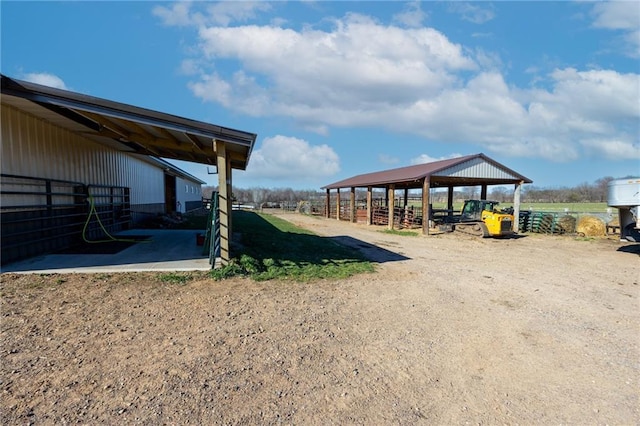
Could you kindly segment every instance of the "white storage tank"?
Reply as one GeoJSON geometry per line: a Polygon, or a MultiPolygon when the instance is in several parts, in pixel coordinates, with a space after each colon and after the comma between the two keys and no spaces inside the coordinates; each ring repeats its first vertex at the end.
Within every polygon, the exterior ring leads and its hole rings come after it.
{"type": "Polygon", "coordinates": [[[625,239],[631,241],[640,242],[640,177],[636,178],[629,178],[612,180],[608,185],[608,197],[607,202],[609,206],[618,208],[621,234],[621,239],[625,239]]]}

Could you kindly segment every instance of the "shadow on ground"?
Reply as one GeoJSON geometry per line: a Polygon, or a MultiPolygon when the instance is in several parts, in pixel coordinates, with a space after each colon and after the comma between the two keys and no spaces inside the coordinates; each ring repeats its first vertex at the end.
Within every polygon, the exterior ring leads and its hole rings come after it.
{"type": "Polygon", "coordinates": [[[632,245],[627,245],[619,247],[616,251],[633,254],[640,255],[640,244],[630,244],[632,245]]]}
{"type": "Polygon", "coordinates": [[[8,264],[2,266],[2,272],[39,272],[43,273],[66,272],[118,272],[171,270],[206,270],[210,268],[207,256],[203,255],[201,246],[198,246],[196,236],[199,231],[189,230],[174,230],[134,229],[114,235],[120,240],[134,239],[139,241],[135,243],[129,242],[113,242],[81,245],[61,252],[38,256],[8,264]]]}
{"type": "Polygon", "coordinates": [[[403,255],[386,249],[370,243],[359,240],[349,236],[338,236],[330,238],[340,244],[360,251],[367,260],[374,262],[381,263],[407,260],[410,259],[403,255]]]}
{"type": "MultiPolygon", "coordinates": [[[[260,215],[254,212],[236,211],[233,216],[234,228],[241,234],[239,240],[240,244],[231,255],[247,254],[261,261],[268,258],[280,261],[291,262],[298,264],[316,264],[357,262],[364,260],[380,263],[407,260],[407,257],[372,244],[347,236],[325,237],[309,233],[305,230],[299,228],[294,231],[288,231],[280,229],[260,215]]],[[[284,222],[289,223],[282,219],[278,219],[284,222]]]]}

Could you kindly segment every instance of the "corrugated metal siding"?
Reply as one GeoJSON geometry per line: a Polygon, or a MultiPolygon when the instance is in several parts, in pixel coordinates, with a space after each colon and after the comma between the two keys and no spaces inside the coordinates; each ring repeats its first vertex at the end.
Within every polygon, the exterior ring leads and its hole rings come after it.
{"type": "Polygon", "coordinates": [[[81,182],[86,184],[122,186],[131,188],[131,205],[164,203],[164,172],[160,169],[126,154],[95,143],[64,129],[5,105],[1,106],[1,151],[1,161],[2,173],[81,182]]]}
{"type": "Polygon", "coordinates": [[[453,166],[433,174],[433,176],[470,178],[497,179],[518,179],[518,177],[499,168],[481,158],[474,158],[470,160],[453,166]]]}

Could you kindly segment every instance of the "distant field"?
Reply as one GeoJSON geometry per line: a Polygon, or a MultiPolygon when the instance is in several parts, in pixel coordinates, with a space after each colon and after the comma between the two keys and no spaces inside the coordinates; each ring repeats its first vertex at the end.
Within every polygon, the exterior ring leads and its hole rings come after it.
{"type": "Polygon", "coordinates": [[[608,207],[606,203],[531,203],[523,202],[521,205],[521,210],[527,210],[551,212],[564,211],[579,213],[607,213],[615,210],[615,209],[608,207]]]}
{"type": "MultiPolygon", "coordinates": [[[[615,211],[615,209],[608,207],[606,203],[532,203],[522,202],[520,206],[521,210],[527,210],[549,212],[563,212],[565,211],[573,213],[606,213],[615,211]]],[[[446,208],[445,203],[433,203],[433,209],[442,209],[446,208]]],[[[462,203],[454,203],[454,210],[460,211],[462,207],[462,203]]],[[[509,207],[514,204],[506,202],[499,205],[503,207],[509,207]]]]}

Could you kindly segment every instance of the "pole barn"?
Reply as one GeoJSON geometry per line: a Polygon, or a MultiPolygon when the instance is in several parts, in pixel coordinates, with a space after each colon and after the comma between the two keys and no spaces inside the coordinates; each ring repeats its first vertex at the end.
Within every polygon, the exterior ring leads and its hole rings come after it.
{"type": "Polygon", "coordinates": [[[231,210],[230,199],[233,169],[246,170],[257,134],[224,127],[103,99],[14,79],[1,75],[1,153],[2,191],[1,208],[2,230],[2,263],[64,249],[79,240],[89,201],[99,206],[107,232],[116,232],[134,225],[144,214],[184,212],[201,204],[201,181],[167,162],[163,158],[188,161],[217,167],[220,197],[221,247],[222,264],[229,261],[229,243],[232,230],[230,218],[231,210]]]}
{"type": "MultiPolygon", "coordinates": [[[[461,157],[405,167],[359,175],[324,186],[327,203],[327,217],[331,217],[332,208],[330,204],[332,190],[336,190],[336,204],[335,209],[337,219],[341,219],[340,190],[348,188],[352,194],[356,188],[367,188],[367,224],[376,223],[372,206],[372,192],[373,188],[384,189],[385,193],[387,218],[383,220],[391,230],[397,221],[395,212],[399,209],[407,209],[408,190],[421,190],[422,232],[429,235],[429,220],[433,216],[429,194],[431,188],[448,188],[447,210],[453,210],[453,191],[455,187],[481,186],[481,198],[485,200],[488,185],[513,185],[514,191],[513,207],[515,220],[512,228],[517,233],[519,224],[520,194],[522,185],[532,181],[481,153],[461,157]],[[395,193],[398,189],[404,191],[404,205],[395,206],[395,193]]],[[[353,219],[353,212],[343,216],[353,219]]]]}

